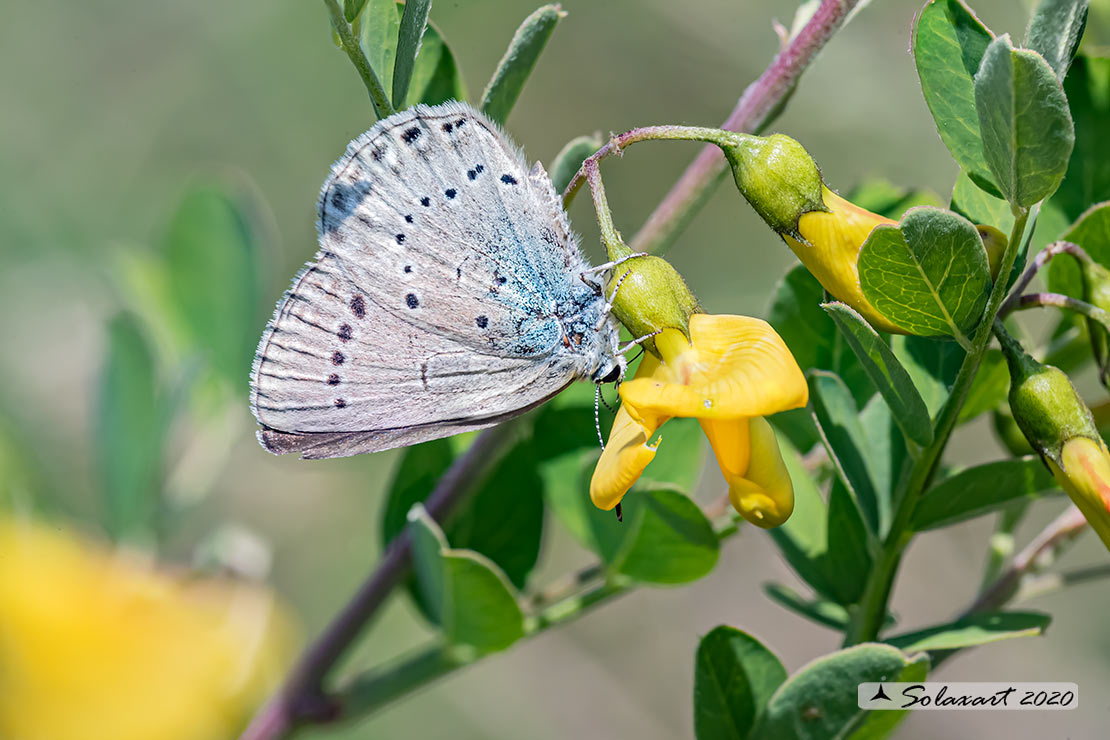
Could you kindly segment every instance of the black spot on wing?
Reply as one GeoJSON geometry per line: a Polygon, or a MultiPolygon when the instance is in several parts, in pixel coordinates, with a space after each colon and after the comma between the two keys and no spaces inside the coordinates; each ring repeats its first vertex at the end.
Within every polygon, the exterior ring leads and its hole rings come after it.
{"type": "Polygon", "coordinates": [[[510,185],[515,185],[519,182],[510,174],[506,173],[501,176],[500,180],[504,183],[510,185]]]}
{"type": "Polygon", "coordinates": [[[332,364],[337,366],[342,365],[345,361],[345,357],[342,352],[338,351],[334,351],[331,357],[332,364]]]}
{"type": "Polygon", "coordinates": [[[338,374],[332,372],[327,379],[326,383],[331,386],[339,385],[340,381],[340,378],[338,374]]]}
{"type": "Polygon", "coordinates": [[[355,317],[361,319],[365,317],[366,309],[365,301],[361,295],[355,295],[350,302],[350,308],[355,317]]]}
{"type": "Polygon", "coordinates": [[[448,199],[452,199],[456,197],[457,191],[453,188],[449,188],[445,190],[445,195],[448,199]]]}
{"type": "Polygon", "coordinates": [[[411,145],[414,142],[419,138],[422,132],[420,126],[413,126],[402,133],[401,137],[404,142],[411,145]]]}
{"type": "Polygon", "coordinates": [[[420,306],[419,300],[414,293],[407,294],[405,299],[407,306],[411,309],[415,309],[420,306]]]}
{"type": "Polygon", "coordinates": [[[346,407],[347,403],[344,398],[336,398],[334,402],[335,407],[341,409],[346,407]]]}
{"type": "Polygon", "coordinates": [[[489,322],[488,317],[484,315],[479,315],[481,316],[476,317],[476,325],[480,328],[484,329],[487,328],[489,322]]]}
{"type": "Polygon", "coordinates": [[[341,341],[346,342],[351,341],[353,334],[352,327],[348,324],[344,323],[338,328],[337,335],[341,341]]]}

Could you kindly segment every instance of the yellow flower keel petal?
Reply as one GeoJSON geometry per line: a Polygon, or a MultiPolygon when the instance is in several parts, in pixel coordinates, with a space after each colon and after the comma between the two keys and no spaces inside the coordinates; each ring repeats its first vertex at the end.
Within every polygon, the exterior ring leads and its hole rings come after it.
{"type": "Polygon", "coordinates": [[[761,418],[752,418],[750,422],[750,463],[744,476],[728,479],[730,500],[734,508],[748,521],[762,528],[772,528],[780,525],[788,519],[794,508],[793,487],[773,431],[768,422],[761,418]]]}

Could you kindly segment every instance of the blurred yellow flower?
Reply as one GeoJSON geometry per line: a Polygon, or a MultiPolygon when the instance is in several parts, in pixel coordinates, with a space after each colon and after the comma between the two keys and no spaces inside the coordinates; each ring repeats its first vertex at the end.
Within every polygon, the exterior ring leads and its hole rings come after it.
{"type": "Polygon", "coordinates": [[[187,574],[159,571],[134,553],[106,551],[62,530],[38,524],[0,519],[0,737],[20,740],[224,740],[235,735],[275,686],[293,653],[293,628],[272,594],[262,588],[228,580],[189,578],[187,574]]]}
{"type": "Polygon", "coordinates": [[[689,319],[689,340],[678,329],[664,329],[654,340],[660,356],[646,354],[634,379],[621,385],[622,405],[591,481],[591,499],[602,510],[614,509],[654,457],[661,439],[651,445],[651,439],[663,423],[673,417],[697,417],[712,446],[729,488],[731,503],[744,518],[761,527],[774,527],[785,521],[793,510],[793,490],[771,427],[761,416],[806,405],[809,395],[804,376],[781,337],[763,320],[740,316],[696,314],[689,319]]]}

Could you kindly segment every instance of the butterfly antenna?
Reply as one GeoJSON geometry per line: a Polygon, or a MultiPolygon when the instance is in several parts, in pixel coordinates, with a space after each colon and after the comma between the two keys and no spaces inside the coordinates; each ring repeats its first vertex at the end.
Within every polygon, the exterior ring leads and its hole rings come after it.
{"type": "Polygon", "coordinates": [[[599,409],[599,400],[601,397],[601,387],[598,383],[595,387],[594,414],[595,418],[595,427],[602,452],[605,449],[605,445],[600,426],[599,409]]]}
{"type": "MultiPolygon", "coordinates": [[[[616,413],[616,409],[610,406],[604,396],[603,391],[600,395],[600,399],[602,404],[610,413],[616,413]]],[[[600,384],[598,387],[600,391],[600,384]]]]}

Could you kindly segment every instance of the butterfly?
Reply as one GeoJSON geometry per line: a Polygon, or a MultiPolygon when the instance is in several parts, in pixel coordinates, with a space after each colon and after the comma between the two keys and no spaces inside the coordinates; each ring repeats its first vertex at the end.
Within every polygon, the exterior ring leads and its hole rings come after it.
{"type": "Polygon", "coordinates": [[[589,277],[594,271],[581,253],[553,185],[540,163],[529,169],[520,151],[493,123],[465,103],[451,102],[431,107],[421,105],[386,118],[349,144],[322,187],[318,203],[318,253],[292,281],[261,338],[252,368],[250,401],[263,447],[276,454],[299,453],[306,458],[340,457],[383,450],[492,426],[542,404],[579,379],[610,383],[623,377],[626,364],[618,346],[619,333],[602,288],[589,277]]]}

